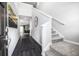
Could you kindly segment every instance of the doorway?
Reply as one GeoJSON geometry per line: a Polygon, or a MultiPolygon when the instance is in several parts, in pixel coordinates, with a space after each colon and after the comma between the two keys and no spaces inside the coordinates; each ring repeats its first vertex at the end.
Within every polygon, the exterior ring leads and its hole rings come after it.
{"type": "Polygon", "coordinates": [[[7,3],[5,2],[0,2],[0,56],[7,56],[8,55],[7,44],[6,36],[7,34],[5,30],[6,30],[7,22],[7,3]]]}

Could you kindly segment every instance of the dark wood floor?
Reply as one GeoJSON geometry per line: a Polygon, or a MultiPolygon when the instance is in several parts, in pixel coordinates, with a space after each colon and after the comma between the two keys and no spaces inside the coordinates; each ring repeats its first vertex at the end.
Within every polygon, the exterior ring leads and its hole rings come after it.
{"type": "Polygon", "coordinates": [[[19,40],[15,49],[12,55],[13,56],[41,56],[41,46],[36,42],[35,42],[33,38],[29,36],[25,36],[21,39],[23,40],[19,40]]]}

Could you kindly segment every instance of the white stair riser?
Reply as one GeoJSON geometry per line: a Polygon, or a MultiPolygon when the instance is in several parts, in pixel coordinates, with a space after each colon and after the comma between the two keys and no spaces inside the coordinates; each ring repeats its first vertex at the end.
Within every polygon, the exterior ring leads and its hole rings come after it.
{"type": "Polygon", "coordinates": [[[59,34],[53,34],[52,37],[57,37],[58,36],[59,38],[59,34]]]}
{"type": "Polygon", "coordinates": [[[54,43],[58,42],[63,41],[63,38],[59,39],[56,39],[52,40],[52,43],[54,43]]]}

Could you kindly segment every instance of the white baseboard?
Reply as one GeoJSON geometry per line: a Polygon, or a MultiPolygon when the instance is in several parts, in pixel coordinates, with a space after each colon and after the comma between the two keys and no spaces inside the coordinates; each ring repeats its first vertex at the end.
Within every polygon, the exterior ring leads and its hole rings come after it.
{"type": "Polygon", "coordinates": [[[49,50],[51,45],[51,43],[49,43],[44,50],[43,49],[41,53],[43,57],[44,55],[45,57],[45,51],[49,50]]]}
{"type": "Polygon", "coordinates": [[[79,43],[69,40],[64,39],[64,41],[77,45],[79,45],[79,43]]]}

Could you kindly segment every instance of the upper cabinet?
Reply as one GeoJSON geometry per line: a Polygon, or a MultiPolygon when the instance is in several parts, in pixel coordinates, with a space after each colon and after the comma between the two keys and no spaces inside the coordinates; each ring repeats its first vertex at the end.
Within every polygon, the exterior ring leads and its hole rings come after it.
{"type": "Polygon", "coordinates": [[[16,15],[16,14],[13,9],[13,5],[9,3],[7,5],[8,19],[8,23],[9,27],[16,28],[17,28],[18,20],[17,22],[18,19],[16,15]]]}

